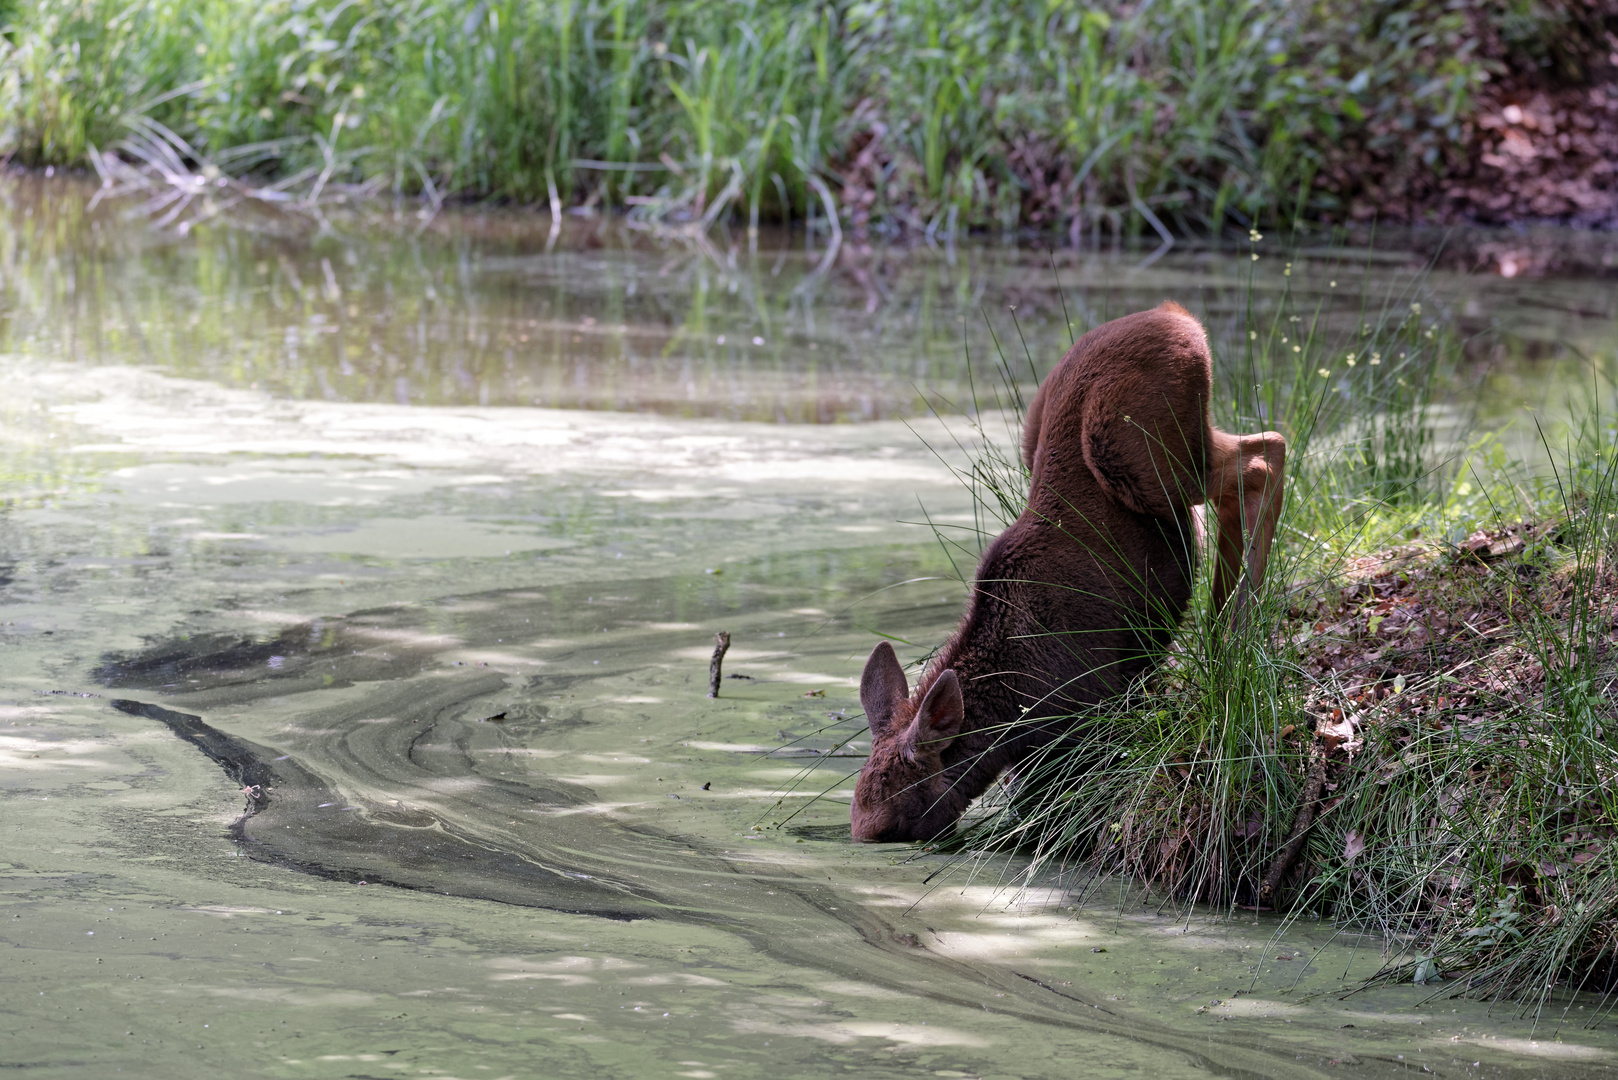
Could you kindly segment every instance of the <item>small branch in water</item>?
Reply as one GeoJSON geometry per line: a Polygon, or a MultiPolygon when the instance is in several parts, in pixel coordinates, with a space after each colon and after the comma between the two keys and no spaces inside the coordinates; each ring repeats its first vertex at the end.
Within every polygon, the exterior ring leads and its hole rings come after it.
{"type": "Polygon", "coordinates": [[[730,634],[726,631],[721,631],[715,634],[715,646],[710,663],[708,698],[718,698],[720,685],[722,679],[721,668],[723,658],[730,645],[730,634]]]}
{"type": "Polygon", "coordinates": [[[1310,754],[1310,768],[1288,841],[1274,859],[1261,885],[1258,901],[1260,905],[1271,902],[1282,879],[1298,856],[1312,822],[1323,789],[1327,763],[1327,751],[1323,742],[1317,737],[1312,743],[1310,754]]]}

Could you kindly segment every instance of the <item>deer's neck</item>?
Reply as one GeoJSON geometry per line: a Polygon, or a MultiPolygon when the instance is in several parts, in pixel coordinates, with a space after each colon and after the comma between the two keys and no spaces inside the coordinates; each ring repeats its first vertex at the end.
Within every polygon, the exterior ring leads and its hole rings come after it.
{"type": "Polygon", "coordinates": [[[953,668],[960,681],[965,717],[961,734],[944,749],[941,759],[950,782],[946,801],[957,815],[992,784],[998,774],[1027,753],[1031,729],[1017,722],[1023,719],[1023,709],[1009,675],[1017,670],[1022,658],[1012,655],[1014,636],[1008,631],[1008,608],[996,595],[996,584],[979,586],[974,592],[961,626],[935,657],[916,692],[918,702],[939,673],[953,668]]]}

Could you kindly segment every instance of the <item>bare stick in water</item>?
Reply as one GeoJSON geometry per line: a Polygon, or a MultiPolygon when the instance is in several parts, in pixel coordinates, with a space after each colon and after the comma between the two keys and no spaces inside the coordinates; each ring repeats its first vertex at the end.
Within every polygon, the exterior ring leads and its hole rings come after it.
{"type": "Polygon", "coordinates": [[[721,631],[715,634],[715,646],[710,663],[708,698],[718,698],[722,676],[721,667],[723,658],[730,645],[730,634],[726,631],[721,631]]]}

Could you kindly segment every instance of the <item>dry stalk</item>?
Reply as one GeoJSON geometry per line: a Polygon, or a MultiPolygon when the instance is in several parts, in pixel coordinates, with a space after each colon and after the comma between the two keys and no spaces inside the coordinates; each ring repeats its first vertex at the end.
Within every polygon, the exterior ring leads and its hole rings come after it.
{"type": "Polygon", "coordinates": [[[1327,752],[1323,741],[1317,738],[1312,741],[1309,770],[1300,801],[1287,842],[1272,862],[1261,885],[1258,899],[1261,905],[1271,902],[1282,879],[1294,863],[1303,846],[1308,831],[1312,824],[1324,785],[1327,763],[1327,752]]]}

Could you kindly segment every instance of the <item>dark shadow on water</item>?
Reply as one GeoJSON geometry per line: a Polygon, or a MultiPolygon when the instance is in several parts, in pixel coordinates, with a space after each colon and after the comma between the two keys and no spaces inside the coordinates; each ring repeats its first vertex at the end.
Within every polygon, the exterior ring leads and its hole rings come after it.
{"type": "MultiPolygon", "coordinates": [[[[410,889],[626,921],[655,917],[660,902],[625,884],[550,865],[526,854],[498,849],[457,834],[453,826],[426,812],[349,800],[292,757],[219,731],[196,716],[133,700],[117,699],[110,704],[124,713],[156,720],[217,764],[243,789],[244,813],[230,826],[229,835],[256,861],[330,880],[410,889]]],[[[590,798],[590,792],[561,785],[506,784],[508,799],[546,808],[576,807],[590,798]]],[[[435,751],[433,726],[411,733],[408,756],[435,751]]]]}

